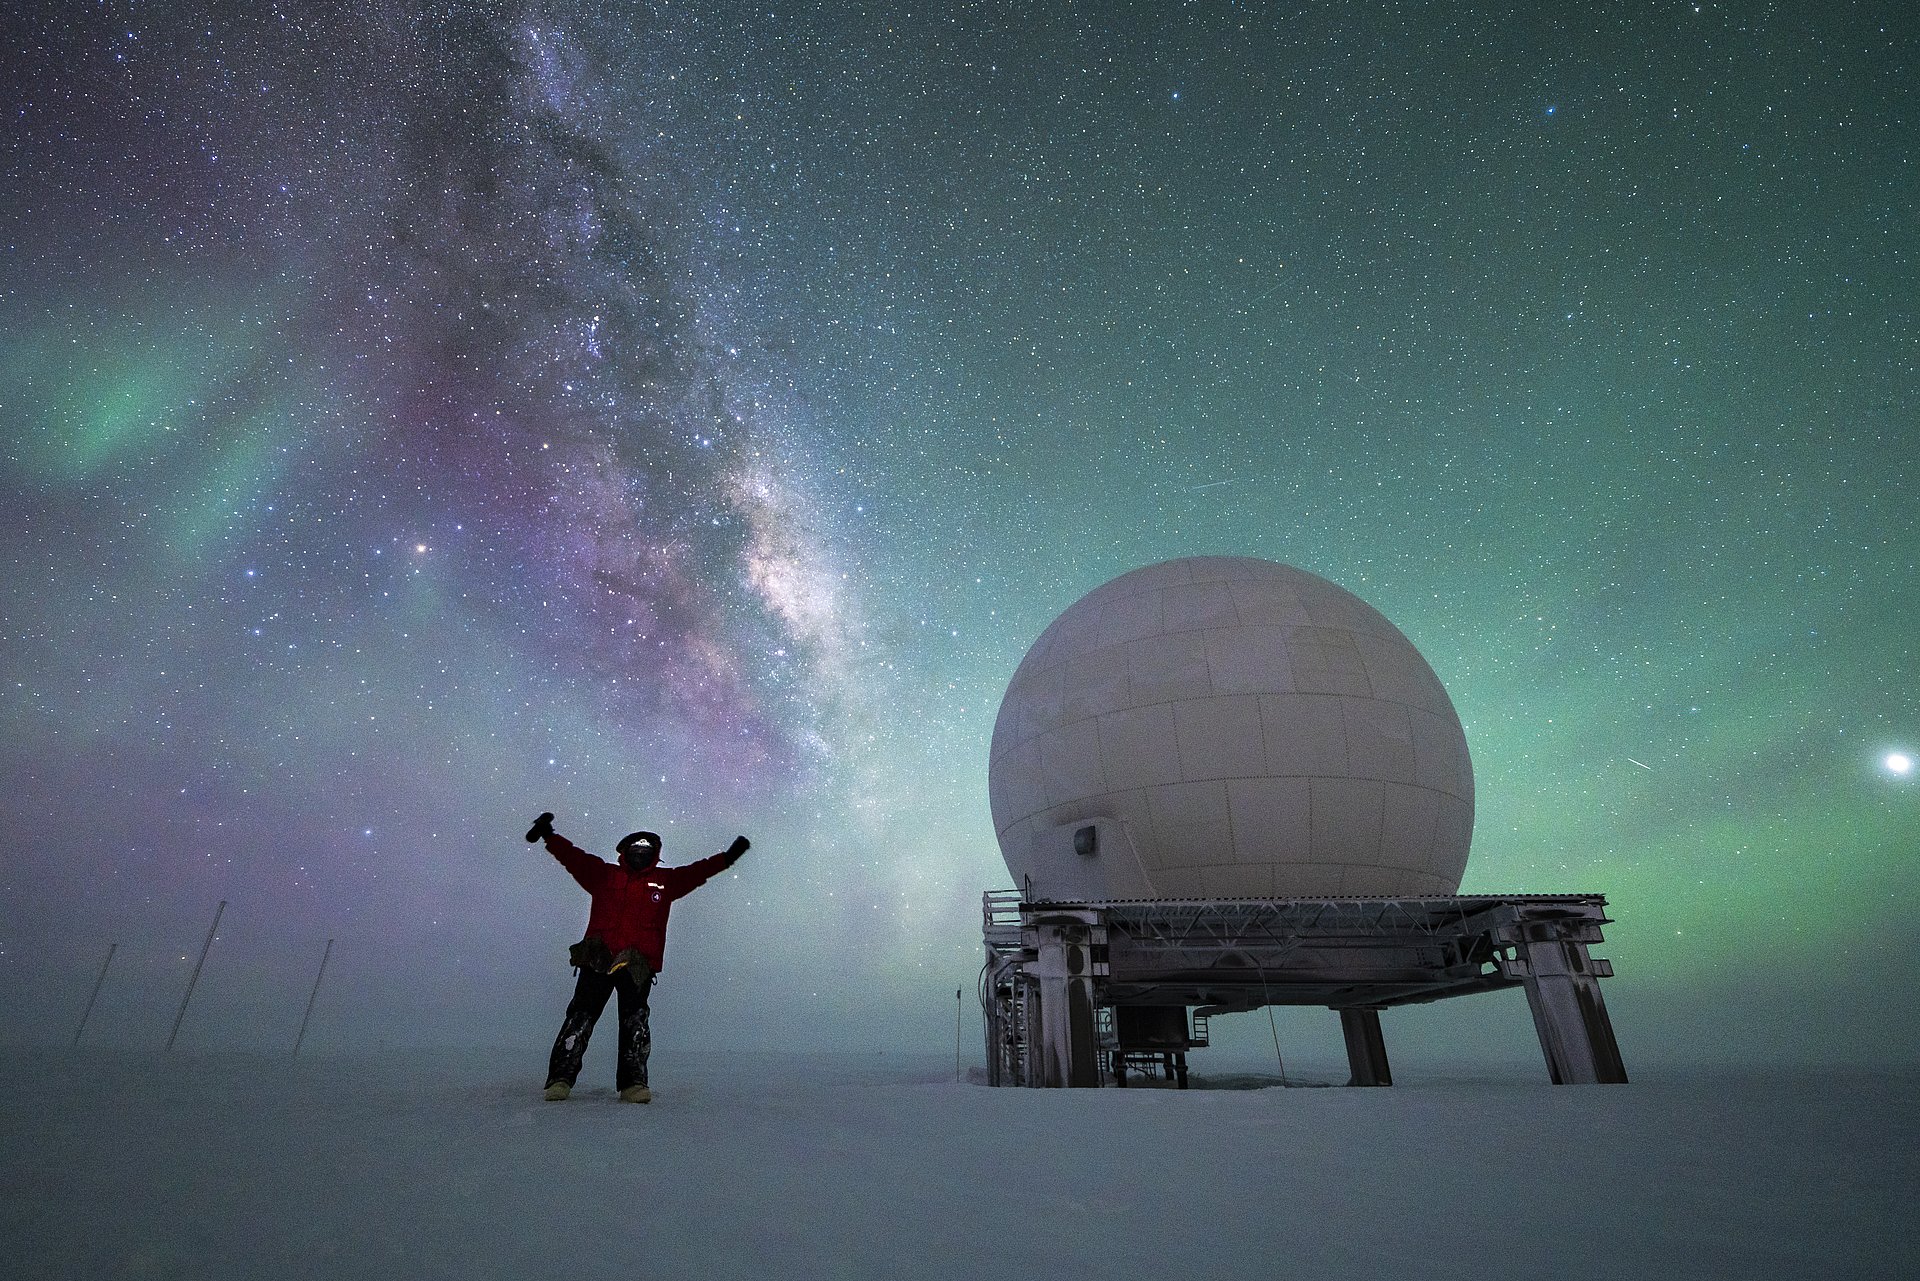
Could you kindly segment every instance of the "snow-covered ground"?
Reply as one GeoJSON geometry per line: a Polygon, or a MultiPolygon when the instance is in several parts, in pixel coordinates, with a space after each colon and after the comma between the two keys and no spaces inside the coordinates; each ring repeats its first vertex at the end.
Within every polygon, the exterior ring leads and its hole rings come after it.
{"type": "Polygon", "coordinates": [[[396,1052],[379,1061],[8,1052],[0,1066],[0,1275],[30,1278],[196,1277],[737,1278],[1390,1278],[1916,1277],[1920,1268],[1913,1234],[1919,1074],[1638,1074],[1630,1087],[1554,1089],[1535,1071],[1419,1081],[1384,1090],[1248,1088],[1020,1091],[953,1083],[950,1060],[655,1054],[653,1106],[617,1104],[599,1053],[570,1102],[540,1102],[542,1046],[517,1055],[396,1052]]]}

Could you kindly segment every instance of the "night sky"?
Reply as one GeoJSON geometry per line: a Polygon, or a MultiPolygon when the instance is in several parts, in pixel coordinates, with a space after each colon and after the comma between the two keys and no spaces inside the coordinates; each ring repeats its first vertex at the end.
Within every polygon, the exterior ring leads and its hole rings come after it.
{"type": "MultiPolygon", "coordinates": [[[[940,1050],[979,968],[979,891],[1008,884],[986,809],[987,740],[1004,683],[1043,626],[1085,591],[1137,565],[1196,553],[1265,556],[1332,578],[1383,611],[1424,651],[1464,719],[1480,798],[1467,892],[1606,892],[1613,1011],[1626,1059],[1913,1060],[1920,786],[1899,753],[1920,754],[1915,638],[1920,426],[1920,21],[1908,3],[1528,5],[387,5],[58,4],[10,11],[3,28],[0,236],[0,672],[0,1040],[65,1042],[111,942],[121,944],[87,1037],[103,1045],[159,1045],[218,901],[230,902],[181,1044],[200,1051],[289,1047],[326,938],[339,940],[308,1044],[316,1052],[420,1041],[526,1044],[535,1075],[567,995],[586,896],[520,834],[536,812],[598,852],[639,826],[665,832],[670,864],[752,835],[748,858],[677,908],[654,1020],[658,1044],[940,1050]]],[[[1388,1017],[1437,1049],[1532,1048],[1525,1003],[1512,994],[1388,1017]]]]}

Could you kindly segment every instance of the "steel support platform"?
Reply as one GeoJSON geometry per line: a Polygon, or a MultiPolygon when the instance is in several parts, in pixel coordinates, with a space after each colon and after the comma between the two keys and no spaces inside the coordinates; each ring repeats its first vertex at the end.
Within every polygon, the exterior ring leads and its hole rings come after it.
{"type": "Polygon", "coordinates": [[[1199,1030],[1185,1044],[1204,1045],[1206,1016],[1276,1005],[1322,1005],[1340,1013],[1354,1085],[1385,1086],[1392,1083],[1379,1011],[1515,986],[1525,990],[1551,1080],[1557,1084],[1625,1083],[1627,1077],[1598,985],[1613,969],[1587,949],[1602,940],[1606,901],[1600,894],[1281,899],[1033,901],[1011,891],[983,895],[983,937],[988,957],[980,978],[990,1082],[997,1085],[1098,1086],[1137,1049],[1115,1031],[1141,1021],[1111,1017],[1126,1008],[1178,1006],[1193,1012],[1199,1030]]]}

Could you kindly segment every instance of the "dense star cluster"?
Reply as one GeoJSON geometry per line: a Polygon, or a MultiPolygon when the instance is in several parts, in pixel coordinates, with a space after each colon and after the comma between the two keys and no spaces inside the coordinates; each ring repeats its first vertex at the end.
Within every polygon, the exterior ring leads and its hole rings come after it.
{"type": "Polygon", "coordinates": [[[1853,984],[1796,1043],[1809,1053],[1912,1054],[1915,1028],[1853,1019],[1920,972],[1894,926],[1915,891],[1915,657],[1916,21],[1897,6],[1638,3],[1588,15],[1478,6],[1217,5],[143,4],[28,8],[5,32],[0,372],[6,815],[19,837],[0,869],[0,989],[31,1025],[65,1021],[110,940],[124,944],[99,1035],[150,1040],[216,900],[232,901],[208,982],[206,1044],[275,1041],[309,951],[340,938],[332,1036],[507,1037],[545,1023],[584,904],[517,834],[543,808],[591,849],[645,825],[683,862],[750,831],[754,853],[683,908],[661,999],[699,1005],[728,1040],[942,1037],[977,964],[977,891],[1005,881],[985,805],[986,743],[1001,691],[1032,638],[1085,590],[1142,563],[1207,552],[1268,557],[1332,578],[1390,616],[1432,662],[1463,716],[1480,788],[1467,890],[1608,892],[1621,1039],[1715,1009],[1728,1028],[1783,1017],[1838,954],[1853,984]]]}

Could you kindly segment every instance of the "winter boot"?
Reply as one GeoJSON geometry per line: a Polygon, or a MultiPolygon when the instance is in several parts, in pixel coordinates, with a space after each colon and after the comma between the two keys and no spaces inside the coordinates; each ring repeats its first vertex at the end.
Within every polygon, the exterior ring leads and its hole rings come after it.
{"type": "Polygon", "coordinates": [[[571,1085],[564,1081],[555,1081],[547,1086],[543,1096],[546,1101],[565,1101],[570,1097],[571,1085]]]}
{"type": "Polygon", "coordinates": [[[618,1095],[623,1102],[645,1104],[650,1102],[652,1096],[649,1087],[645,1085],[631,1085],[621,1090],[618,1095]]]}

